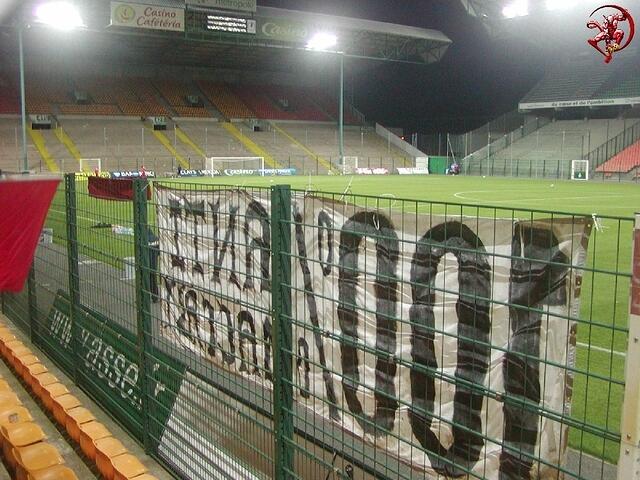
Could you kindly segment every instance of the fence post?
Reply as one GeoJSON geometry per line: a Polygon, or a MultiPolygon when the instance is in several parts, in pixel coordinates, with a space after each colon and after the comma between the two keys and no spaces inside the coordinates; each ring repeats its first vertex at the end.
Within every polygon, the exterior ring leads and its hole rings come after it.
{"type": "Polygon", "coordinates": [[[70,341],[72,360],[72,368],[74,383],[79,384],[78,371],[78,367],[79,362],[75,361],[75,357],[78,351],[77,344],[77,339],[79,338],[77,320],[80,303],[79,255],[78,248],[77,219],[76,192],[76,178],[74,173],[65,174],[65,193],[67,225],[67,245],[68,267],[68,275],[70,302],[70,310],[71,336],[70,341]]]}
{"type": "Polygon", "coordinates": [[[151,332],[151,311],[150,272],[148,215],[147,206],[147,190],[150,186],[146,179],[135,179],[134,184],[134,200],[133,204],[134,224],[136,304],[138,363],[139,375],[141,390],[141,409],[143,432],[143,442],[146,454],[151,452],[151,441],[149,429],[149,393],[147,373],[146,355],[148,344],[148,336],[151,332]]]}
{"type": "Polygon", "coordinates": [[[273,413],[275,436],[274,478],[281,480],[293,477],[293,409],[292,366],[291,285],[291,198],[290,187],[285,184],[271,187],[272,243],[272,278],[273,356],[273,413]]]}
{"type": "Polygon", "coordinates": [[[34,330],[37,323],[37,305],[36,292],[35,269],[35,255],[28,274],[27,282],[28,292],[28,303],[29,325],[29,337],[32,344],[34,341],[34,330]]]}
{"type": "Polygon", "coordinates": [[[633,239],[632,258],[632,273],[629,310],[629,327],[628,342],[625,371],[625,389],[621,422],[621,441],[617,475],[618,480],[628,480],[640,478],[637,466],[640,459],[640,378],[637,374],[637,366],[640,359],[640,213],[636,213],[633,239]]]}

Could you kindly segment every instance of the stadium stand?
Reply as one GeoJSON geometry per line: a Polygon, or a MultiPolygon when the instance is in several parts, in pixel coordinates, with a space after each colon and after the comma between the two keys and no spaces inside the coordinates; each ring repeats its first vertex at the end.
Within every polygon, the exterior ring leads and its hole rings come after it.
{"type": "Polygon", "coordinates": [[[154,80],[153,83],[163,97],[179,117],[195,117],[206,118],[211,116],[204,106],[197,106],[189,105],[187,101],[187,97],[192,96],[200,97],[200,92],[194,87],[188,84],[174,80],[154,80]]]}
{"type": "Polygon", "coordinates": [[[541,128],[499,150],[487,152],[477,157],[473,155],[468,157],[468,173],[475,174],[491,172],[498,173],[502,172],[510,174],[512,168],[529,170],[533,176],[541,176],[545,171],[554,175],[559,168],[562,174],[569,174],[571,160],[584,158],[588,153],[606,142],[608,138],[614,137],[625,129],[625,119],[591,119],[589,120],[560,120],[546,124],[541,128]],[[516,159],[517,166],[511,161],[516,159]]]}
{"type": "Polygon", "coordinates": [[[210,102],[228,119],[237,119],[256,118],[256,114],[246,105],[224,84],[201,80],[196,83],[210,102]]]}
{"type": "Polygon", "coordinates": [[[18,89],[7,77],[0,75],[0,114],[19,114],[20,112],[19,94],[18,89]]]}

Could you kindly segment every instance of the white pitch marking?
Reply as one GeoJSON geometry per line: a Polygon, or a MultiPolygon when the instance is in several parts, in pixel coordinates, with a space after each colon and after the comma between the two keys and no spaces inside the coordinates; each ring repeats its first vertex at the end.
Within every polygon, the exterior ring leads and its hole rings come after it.
{"type": "Polygon", "coordinates": [[[585,348],[588,348],[597,351],[609,354],[618,355],[616,356],[626,357],[626,353],[608,349],[601,347],[587,344],[579,342],[577,342],[577,346],[585,348]]]}

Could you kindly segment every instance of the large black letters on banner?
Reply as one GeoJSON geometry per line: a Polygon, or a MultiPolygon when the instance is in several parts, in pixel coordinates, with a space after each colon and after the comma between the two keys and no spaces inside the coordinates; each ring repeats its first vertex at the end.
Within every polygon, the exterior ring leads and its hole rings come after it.
{"type": "Polygon", "coordinates": [[[246,290],[250,290],[254,288],[253,253],[256,250],[260,252],[260,291],[270,291],[270,283],[269,279],[270,271],[270,229],[269,216],[263,205],[256,201],[252,201],[246,211],[244,228],[245,244],[247,246],[246,259],[246,277],[243,288],[246,290]],[[249,238],[249,227],[252,220],[258,220],[261,226],[261,236],[256,238],[249,238]]]}
{"type": "Polygon", "coordinates": [[[195,253],[194,264],[192,268],[193,273],[198,273],[202,276],[204,276],[204,270],[199,258],[199,243],[200,241],[198,233],[198,217],[202,218],[202,223],[206,223],[205,214],[205,204],[204,200],[191,203],[189,200],[185,199],[185,209],[186,217],[191,216],[193,217],[194,227],[194,232],[193,241],[195,253]]]}
{"type": "Polygon", "coordinates": [[[435,377],[431,372],[438,369],[434,346],[435,330],[435,318],[434,314],[435,292],[434,288],[438,266],[446,253],[450,252],[457,258],[459,291],[456,309],[458,320],[458,350],[455,377],[476,385],[484,385],[490,359],[489,339],[491,324],[490,311],[491,285],[490,267],[484,245],[470,228],[460,222],[447,222],[432,228],[419,240],[411,266],[412,303],[410,317],[412,331],[411,352],[414,364],[410,371],[412,404],[409,410],[410,421],[413,433],[427,452],[433,468],[440,473],[455,477],[461,476],[478,461],[483,445],[481,411],[484,399],[484,395],[456,382],[452,431],[453,443],[449,449],[445,448],[430,428],[434,414],[434,401],[436,392],[435,377]]]}
{"type": "Polygon", "coordinates": [[[228,248],[231,255],[231,266],[228,280],[239,288],[241,288],[236,272],[236,249],[235,245],[236,241],[237,216],[240,206],[230,206],[229,213],[228,227],[223,244],[219,252],[219,246],[218,235],[219,229],[218,222],[219,202],[212,206],[213,210],[214,240],[214,270],[212,280],[221,285],[221,280],[220,276],[222,268],[222,264],[228,248]]]}
{"type": "Polygon", "coordinates": [[[293,217],[295,224],[295,234],[298,253],[299,264],[303,274],[304,286],[309,318],[314,328],[314,338],[319,357],[319,362],[323,371],[323,379],[329,405],[330,417],[335,420],[339,420],[339,413],[337,403],[337,397],[335,391],[332,374],[327,367],[326,357],[323,339],[320,331],[317,304],[313,288],[313,281],[308,263],[306,246],[303,227],[303,219],[297,204],[293,204],[293,217]]]}
{"type": "Polygon", "coordinates": [[[524,224],[516,224],[512,244],[512,264],[510,278],[509,309],[511,332],[509,346],[503,364],[503,371],[506,397],[503,407],[505,421],[504,425],[503,446],[500,458],[500,480],[517,480],[528,477],[532,467],[538,435],[539,416],[537,408],[541,398],[540,373],[539,365],[540,347],[541,310],[546,306],[566,304],[566,287],[569,259],[559,248],[558,240],[551,230],[524,224]]]}
{"type": "Polygon", "coordinates": [[[169,216],[174,220],[174,231],[173,238],[174,242],[175,254],[171,254],[171,259],[172,267],[176,267],[183,271],[185,270],[186,266],[185,259],[180,254],[180,238],[178,225],[178,221],[182,219],[182,206],[179,199],[169,198],[169,216]]]}
{"type": "Polygon", "coordinates": [[[343,374],[343,390],[348,407],[365,433],[377,436],[383,436],[393,429],[398,403],[394,381],[397,367],[394,359],[396,348],[397,269],[399,256],[399,241],[393,225],[388,217],[376,212],[359,212],[344,223],[340,236],[339,257],[339,303],[337,310],[342,335],[341,350],[341,362],[343,374]],[[376,297],[376,347],[377,353],[375,392],[375,412],[373,417],[365,413],[357,396],[357,392],[360,385],[360,372],[357,348],[359,316],[356,300],[359,276],[358,259],[359,251],[362,241],[366,237],[374,238],[376,246],[376,276],[374,285],[376,297]]]}
{"type": "Polygon", "coordinates": [[[317,235],[318,239],[318,254],[320,263],[322,267],[323,274],[325,277],[331,274],[332,269],[334,249],[333,246],[333,236],[334,236],[332,219],[326,211],[322,210],[318,215],[318,231],[317,235]],[[323,257],[323,245],[324,233],[322,232],[326,232],[327,242],[326,241],[327,249],[327,254],[326,261],[323,257]]]}

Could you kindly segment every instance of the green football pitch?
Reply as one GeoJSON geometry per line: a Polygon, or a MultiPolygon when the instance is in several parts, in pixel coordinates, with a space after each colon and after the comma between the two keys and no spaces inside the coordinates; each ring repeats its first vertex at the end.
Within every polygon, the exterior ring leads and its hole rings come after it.
{"type": "MultiPolygon", "coordinates": [[[[417,210],[436,213],[463,211],[464,215],[472,215],[527,219],[534,216],[529,210],[572,213],[589,216],[596,215],[597,223],[589,244],[587,267],[598,272],[585,272],[582,293],[575,380],[571,416],[570,443],[572,447],[615,462],[619,453],[619,444],[607,432],[619,432],[620,415],[623,389],[626,336],[631,248],[632,220],[635,210],[640,211],[640,185],[628,184],[471,177],[419,176],[390,176],[370,177],[327,176],[323,177],[226,177],[162,180],[163,183],[176,183],[178,188],[189,188],[189,184],[226,185],[236,187],[266,187],[278,184],[289,184],[295,189],[342,194],[348,188],[352,195],[383,196],[384,206],[395,208],[407,208],[415,212],[415,202],[402,203],[401,199],[437,202],[420,204],[417,210]],[[439,202],[469,206],[444,206],[439,202]]],[[[78,237],[82,254],[120,266],[122,258],[133,256],[133,239],[91,227],[100,222],[132,227],[132,207],[130,203],[104,201],[88,198],[85,181],[77,181],[78,237]]],[[[64,196],[62,192],[56,199],[47,223],[56,229],[55,235],[64,240],[64,196]]],[[[375,202],[365,198],[347,196],[346,201],[374,206],[375,202]]],[[[552,215],[536,213],[536,218],[552,215]]],[[[155,216],[150,208],[150,219],[155,216]]]]}

